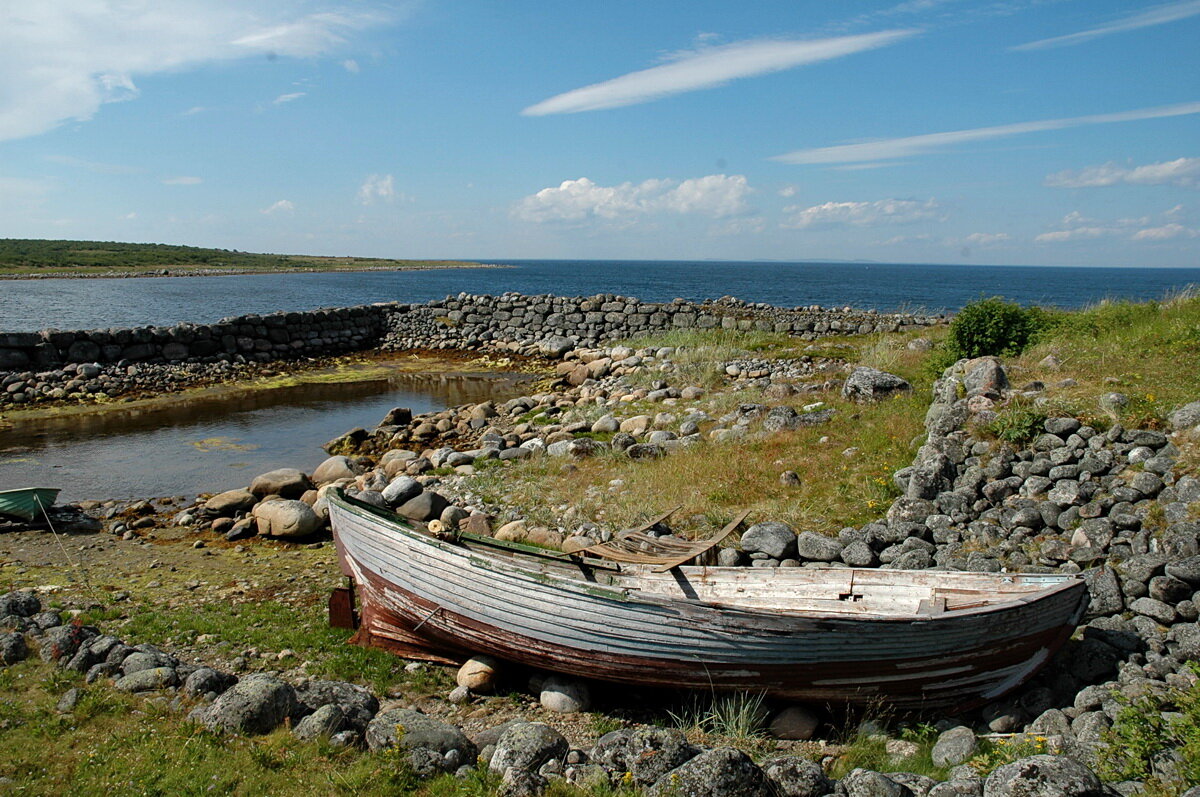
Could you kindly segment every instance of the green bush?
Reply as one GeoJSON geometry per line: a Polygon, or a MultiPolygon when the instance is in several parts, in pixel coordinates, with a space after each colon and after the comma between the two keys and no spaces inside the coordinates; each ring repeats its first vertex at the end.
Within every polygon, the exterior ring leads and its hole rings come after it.
{"type": "Polygon", "coordinates": [[[972,302],[963,307],[951,324],[947,346],[960,358],[972,358],[990,355],[1014,356],[1024,350],[1037,330],[1038,323],[1044,314],[1031,308],[1027,310],[1014,303],[1007,302],[998,296],[972,302]]]}

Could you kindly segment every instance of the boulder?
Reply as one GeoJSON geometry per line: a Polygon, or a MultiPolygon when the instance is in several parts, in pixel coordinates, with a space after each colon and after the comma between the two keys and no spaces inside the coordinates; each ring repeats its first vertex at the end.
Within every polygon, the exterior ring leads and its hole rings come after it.
{"type": "Polygon", "coordinates": [[[347,721],[344,713],[338,706],[327,703],[299,721],[293,729],[294,736],[300,740],[307,741],[323,737],[328,738],[346,728],[347,721]]]}
{"type": "Polygon", "coordinates": [[[236,682],[236,678],[207,667],[200,667],[187,676],[182,686],[183,693],[190,697],[201,697],[210,693],[219,695],[236,682]]]}
{"type": "Polygon", "coordinates": [[[317,486],[343,479],[353,479],[364,470],[355,461],[344,455],[336,455],[328,458],[313,471],[311,479],[317,486]]]}
{"type": "Polygon", "coordinates": [[[546,679],[542,687],[539,698],[542,706],[548,710],[556,713],[569,714],[577,713],[588,710],[590,706],[590,690],[587,684],[581,681],[561,676],[554,675],[546,679]]]}
{"type": "Polygon", "coordinates": [[[344,727],[352,728],[360,732],[364,730],[369,722],[379,710],[379,700],[366,688],[346,682],[327,680],[310,680],[295,688],[298,709],[301,713],[314,712],[326,706],[334,706],[340,711],[345,721],[344,727]]]}
{"type": "Polygon", "coordinates": [[[35,593],[28,591],[17,591],[0,595],[0,617],[10,616],[25,617],[32,617],[42,611],[40,601],[35,593]]]}
{"type": "Polygon", "coordinates": [[[837,540],[824,535],[809,531],[805,531],[798,536],[796,542],[796,551],[799,558],[812,561],[829,562],[835,561],[841,557],[844,546],[837,540]]]}
{"type": "Polygon", "coordinates": [[[964,367],[963,386],[967,398],[978,396],[984,396],[994,399],[1000,398],[1009,385],[1005,371],[997,357],[983,357],[967,362],[964,367]]]}
{"type": "Polygon", "coordinates": [[[795,530],[785,523],[772,521],[753,524],[742,536],[741,541],[742,550],[747,553],[763,553],[775,559],[793,558],[796,552],[797,538],[795,530]]]}
{"type": "Polygon", "coordinates": [[[114,685],[117,690],[132,693],[165,689],[174,686],[178,683],[178,676],[174,668],[168,667],[153,667],[153,668],[137,670],[118,679],[114,685]]]}
{"type": "Polygon", "coordinates": [[[320,520],[310,505],[298,500],[283,499],[261,502],[254,507],[253,516],[256,520],[258,533],[264,536],[287,538],[305,537],[316,532],[321,525],[320,520]]]}
{"type": "Polygon", "coordinates": [[[834,792],[834,784],[827,776],[821,766],[814,761],[797,756],[781,756],[767,760],[762,766],[763,772],[780,797],[821,797],[834,792]]]}
{"type": "Polygon", "coordinates": [[[905,786],[898,783],[881,773],[860,768],[856,768],[844,777],[839,784],[848,797],[913,797],[913,792],[905,786]]]}
{"type": "Polygon", "coordinates": [[[409,709],[398,708],[385,711],[376,716],[368,725],[365,737],[368,748],[373,751],[395,748],[408,753],[410,762],[418,772],[453,771],[462,765],[474,761],[479,753],[476,745],[457,727],[409,709]]]}
{"type": "Polygon", "coordinates": [[[510,768],[535,772],[545,763],[564,759],[569,749],[569,744],[563,735],[546,724],[538,722],[525,722],[513,725],[501,735],[495,745],[495,750],[489,763],[489,768],[494,772],[503,773],[510,768]]]}
{"type": "Polygon", "coordinates": [[[576,344],[571,338],[559,335],[551,335],[538,342],[538,351],[544,356],[558,358],[573,350],[576,344]]]}
{"type": "Polygon", "coordinates": [[[912,391],[910,383],[898,376],[865,366],[856,366],[843,385],[841,393],[844,398],[858,402],[875,401],[889,397],[899,392],[912,391]]]}
{"type": "Polygon", "coordinates": [[[479,655],[469,658],[460,668],[456,677],[457,684],[479,694],[486,694],[493,691],[497,683],[499,662],[491,656],[479,655]]]}
{"type": "Polygon", "coordinates": [[[200,722],[211,731],[247,735],[268,733],[294,714],[296,707],[296,695],[292,686],[275,675],[264,673],[256,673],[247,676],[227,690],[197,716],[200,722]]]}
{"type": "Polygon", "coordinates": [[[788,740],[808,740],[812,738],[820,724],[820,718],[809,708],[799,705],[794,705],[783,709],[772,718],[768,728],[769,732],[774,738],[788,740]]]}
{"type": "Polygon", "coordinates": [[[315,487],[303,472],[293,468],[282,468],[259,475],[252,481],[249,490],[252,494],[259,498],[269,495],[278,495],[285,498],[298,499],[307,491],[315,487]]]}
{"type": "Polygon", "coordinates": [[[1080,762],[1064,756],[1036,755],[1012,762],[996,769],[986,780],[984,786],[984,797],[1104,797],[1106,791],[1097,775],[1080,762]]]}
{"type": "Polygon", "coordinates": [[[647,794],[666,797],[773,797],[773,790],[764,772],[743,752],[731,747],[719,747],[699,754],[664,775],[648,790],[647,794]]]}
{"type": "Polygon", "coordinates": [[[949,767],[964,763],[976,754],[978,748],[978,744],[975,734],[968,726],[957,726],[942,733],[938,738],[932,750],[932,759],[935,765],[942,767],[949,767]]]}
{"type": "Polygon", "coordinates": [[[611,771],[620,773],[629,772],[632,779],[642,786],[654,784],[664,775],[697,755],[700,751],[689,743],[681,730],[643,726],[638,728],[613,731],[598,739],[592,751],[591,758],[611,771]]]}
{"type": "Polygon", "coordinates": [[[1169,415],[1168,419],[1173,429],[1178,430],[1183,430],[1195,427],[1200,425],[1200,401],[1193,401],[1178,408],[1169,415]]]}
{"type": "Polygon", "coordinates": [[[389,506],[398,506],[419,495],[423,490],[422,485],[410,476],[400,475],[392,479],[382,491],[383,497],[389,506]]]}
{"type": "Polygon", "coordinates": [[[28,657],[29,651],[23,634],[19,632],[0,633],[0,665],[10,665],[24,660],[28,657]]]}
{"type": "Polygon", "coordinates": [[[405,517],[422,522],[437,519],[449,505],[448,500],[439,493],[431,491],[424,491],[397,507],[396,512],[405,517]]]}
{"type": "Polygon", "coordinates": [[[258,498],[248,490],[239,488],[218,493],[207,500],[202,507],[207,515],[226,517],[231,516],[238,512],[248,511],[258,502],[258,498]]]}

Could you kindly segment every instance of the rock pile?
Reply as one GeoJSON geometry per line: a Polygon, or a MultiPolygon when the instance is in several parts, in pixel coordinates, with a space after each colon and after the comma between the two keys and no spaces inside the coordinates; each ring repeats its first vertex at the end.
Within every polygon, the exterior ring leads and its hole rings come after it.
{"type": "Polygon", "coordinates": [[[474,349],[511,343],[524,354],[552,354],[543,343],[566,350],[573,345],[596,346],[605,341],[674,329],[719,329],[779,332],[808,340],[828,335],[892,332],[944,323],[945,316],[906,314],[886,314],[842,308],[828,309],[817,307],[780,308],[761,303],[752,304],[729,298],[698,303],[677,299],[669,303],[651,303],[609,294],[590,297],[528,296],[512,293],[496,296],[461,294],[425,304],[399,304],[391,311],[383,347],[397,349],[430,348],[455,348],[474,349]]]}
{"type": "MultiPolygon", "coordinates": [[[[634,788],[651,795],[712,795],[716,797],[818,797],[825,795],[914,797],[1060,795],[1103,797],[1118,793],[1102,785],[1095,773],[1074,756],[1038,754],[1011,761],[985,777],[964,764],[976,751],[977,741],[970,729],[959,726],[943,732],[934,748],[935,762],[954,767],[944,783],[919,774],[856,769],[835,782],[817,762],[795,755],[776,755],[758,763],[738,748],[695,745],[678,729],[634,725],[607,733],[586,747],[577,747],[549,723],[512,720],[470,736],[457,726],[407,707],[384,704],[367,689],[347,682],[313,679],[292,683],[273,673],[253,673],[240,679],[199,663],[186,663],[151,645],[130,645],[93,627],[63,623],[57,612],[44,611],[34,592],[15,592],[0,597],[0,666],[16,665],[36,649],[43,659],[61,668],[85,674],[86,683],[149,696],[164,695],[163,705],[215,733],[260,736],[286,724],[299,740],[325,739],[333,746],[397,752],[421,778],[449,772],[464,778],[483,765],[501,779],[501,795],[539,795],[557,780],[591,789],[634,788]]],[[[64,692],[57,710],[69,714],[81,698],[80,688],[64,692]]],[[[1047,718],[1043,731],[1054,727],[1047,718]]]]}

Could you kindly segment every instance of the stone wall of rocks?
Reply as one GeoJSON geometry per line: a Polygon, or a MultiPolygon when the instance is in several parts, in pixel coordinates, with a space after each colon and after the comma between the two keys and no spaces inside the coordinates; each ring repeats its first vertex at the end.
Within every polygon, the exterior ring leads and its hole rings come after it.
{"type": "Polygon", "coordinates": [[[389,316],[389,305],[369,305],[300,312],[284,312],[228,318],[213,324],[180,324],[172,326],[70,331],[50,329],[32,333],[20,332],[0,333],[0,372],[30,370],[43,371],[69,364],[115,364],[209,362],[238,358],[262,362],[302,356],[320,356],[370,348],[379,340],[389,316]]]}
{"type": "Polygon", "coordinates": [[[398,304],[391,308],[383,347],[397,349],[424,348],[474,348],[493,343],[534,343],[560,339],[562,351],[569,350],[568,344],[595,346],[602,342],[675,329],[722,329],[784,333],[809,340],[824,336],[898,331],[932,326],[946,320],[944,316],[903,313],[885,314],[870,310],[811,307],[781,308],[762,303],[749,303],[729,297],[697,304],[678,299],[669,303],[652,303],[610,294],[590,297],[530,296],[509,293],[499,296],[461,294],[425,304],[398,304]]]}

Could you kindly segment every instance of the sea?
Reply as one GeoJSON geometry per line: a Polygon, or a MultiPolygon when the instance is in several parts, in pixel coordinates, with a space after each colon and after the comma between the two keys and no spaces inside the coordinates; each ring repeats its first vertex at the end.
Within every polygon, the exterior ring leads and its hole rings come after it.
{"type": "Polygon", "coordinates": [[[33,331],[47,328],[84,329],[210,322],[237,315],[386,302],[424,302],[463,292],[577,295],[615,294],[659,303],[677,298],[700,300],[729,296],[786,307],[813,305],[894,311],[952,312],[980,296],[1001,296],[1021,304],[1075,308],[1106,300],[1155,300],[1192,285],[1200,285],[1200,268],[1108,268],[1025,266],[940,265],[841,262],[539,260],[481,260],[499,268],[106,279],[0,280],[0,331],[33,331]]]}

